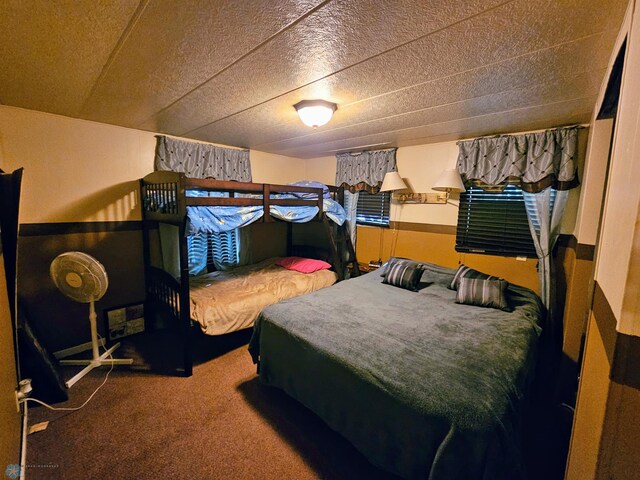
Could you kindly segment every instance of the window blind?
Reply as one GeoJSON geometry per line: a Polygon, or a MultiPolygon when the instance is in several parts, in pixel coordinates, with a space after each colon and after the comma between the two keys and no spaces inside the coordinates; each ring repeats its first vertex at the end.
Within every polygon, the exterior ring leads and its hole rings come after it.
{"type": "Polygon", "coordinates": [[[390,192],[381,192],[374,194],[370,194],[365,191],[361,191],[358,196],[356,216],[356,224],[379,226],[389,226],[389,218],[390,192]]]}
{"type": "Polygon", "coordinates": [[[208,241],[206,237],[201,235],[197,235],[193,236],[187,236],[188,265],[190,274],[194,275],[198,275],[201,273],[206,272],[208,261],[208,241]]]}
{"type": "Polygon", "coordinates": [[[467,252],[493,254],[508,256],[518,256],[537,257],[528,222],[524,199],[521,189],[513,185],[508,185],[502,193],[487,192],[477,187],[471,187],[460,195],[460,202],[456,240],[456,250],[460,252],[467,252]]]}
{"type": "Polygon", "coordinates": [[[212,233],[207,235],[208,239],[208,251],[207,264],[231,266],[237,265],[239,261],[238,252],[239,241],[238,238],[239,233],[237,228],[232,231],[220,233],[212,233]]]}

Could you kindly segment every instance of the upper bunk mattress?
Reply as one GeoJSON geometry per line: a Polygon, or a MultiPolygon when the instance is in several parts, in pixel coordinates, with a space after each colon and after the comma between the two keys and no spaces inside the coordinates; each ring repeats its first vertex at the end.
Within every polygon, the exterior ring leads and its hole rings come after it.
{"type": "MultiPolygon", "coordinates": [[[[194,235],[206,233],[222,233],[246,226],[260,219],[264,214],[263,206],[252,205],[254,206],[187,206],[187,235],[194,235]]],[[[282,220],[295,223],[305,223],[314,219],[320,210],[317,206],[280,206],[271,204],[268,211],[272,217],[282,220]]],[[[341,225],[345,222],[347,215],[341,204],[330,198],[323,198],[323,212],[336,224],[341,225]]],[[[223,197],[228,196],[221,192],[209,192],[193,190],[188,190],[187,197],[223,197]]],[[[309,198],[288,194],[272,194],[269,198],[276,199],[307,199],[309,198]]],[[[262,195],[246,194],[238,194],[237,198],[249,198],[262,199],[262,195]]]]}
{"type": "Polygon", "coordinates": [[[289,270],[274,264],[279,258],[271,258],[256,264],[236,268],[229,271],[218,271],[190,278],[190,302],[192,319],[199,323],[203,332],[210,335],[224,334],[252,326],[263,308],[274,303],[330,286],[337,281],[336,273],[329,270],[322,270],[307,274],[289,270]]]}

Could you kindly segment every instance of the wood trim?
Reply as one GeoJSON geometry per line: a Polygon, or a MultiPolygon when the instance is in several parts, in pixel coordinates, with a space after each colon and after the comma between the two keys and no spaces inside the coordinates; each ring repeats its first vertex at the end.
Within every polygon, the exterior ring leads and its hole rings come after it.
{"type": "Polygon", "coordinates": [[[605,348],[610,366],[610,379],[616,383],[640,390],[640,371],[637,367],[640,363],[640,337],[619,333],[617,329],[617,320],[606,297],[599,284],[595,282],[594,296],[592,310],[596,322],[605,348]]]}
{"type": "MultiPolygon", "coordinates": [[[[81,233],[116,232],[142,230],[142,221],[93,221],[91,222],[65,222],[43,223],[32,223],[20,224],[19,235],[24,237],[29,236],[59,235],[81,233]]],[[[456,235],[456,226],[408,222],[390,222],[390,227],[403,231],[408,231],[439,234],[456,235]]],[[[572,235],[560,235],[557,243],[558,247],[575,249],[577,258],[583,260],[593,260],[595,251],[595,245],[582,244],[578,243],[576,237],[572,235]]],[[[314,201],[306,201],[310,203],[314,201]]]]}
{"type": "Polygon", "coordinates": [[[595,254],[595,245],[581,244],[577,244],[576,251],[576,258],[580,260],[586,260],[593,261],[595,254]]]}
{"type": "Polygon", "coordinates": [[[595,245],[584,244],[578,243],[577,239],[574,235],[562,234],[558,238],[557,247],[564,248],[573,249],[576,253],[576,258],[580,260],[584,260],[593,261],[595,253],[595,245]]]}
{"type": "Polygon", "coordinates": [[[406,222],[390,222],[390,228],[396,228],[402,231],[409,231],[429,233],[445,234],[452,235],[456,235],[457,226],[451,225],[429,224],[406,222]]]}
{"type": "Polygon", "coordinates": [[[573,249],[575,250],[577,246],[577,241],[576,236],[572,235],[560,234],[557,241],[557,246],[559,247],[573,249]]]}
{"type": "Polygon", "coordinates": [[[614,364],[611,373],[611,380],[619,384],[640,390],[640,369],[637,368],[640,363],[640,337],[619,333],[617,336],[614,364]]]}
{"type": "Polygon", "coordinates": [[[616,318],[610,305],[605,295],[598,282],[596,280],[595,285],[591,310],[598,327],[599,332],[606,352],[609,365],[613,368],[614,357],[616,348],[616,340],[617,336],[616,327],[616,318]]]}
{"type": "Polygon", "coordinates": [[[24,237],[30,236],[61,235],[79,233],[116,232],[129,231],[136,231],[142,229],[142,221],[96,221],[94,222],[67,222],[45,223],[34,223],[20,224],[19,235],[24,237]]]}

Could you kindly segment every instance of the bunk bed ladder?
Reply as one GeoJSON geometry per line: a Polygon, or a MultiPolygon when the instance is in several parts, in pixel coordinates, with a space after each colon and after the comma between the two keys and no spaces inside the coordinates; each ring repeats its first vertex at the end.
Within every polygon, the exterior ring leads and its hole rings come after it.
{"type": "Polygon", "coordinates": [[[359,276],[360,272],[359,265],[357,261],[355,249],[352,241],[348,226],[346,221],[341,225],[337,227],[338,232],[344,243],[345,249],[347,253],[347,257],[346,264],[351,264],[352,273],[351,276],[359,276]]]}
{"type": "Polygon", "coordinates": [[[346,221],[342,226],[337,226],[334,235],[334,229],[326,216],[322,219],[328,236],[331,249],[334,260],[334,265],[339,281],[346,279],[348,271],[349,264],[351,264],[351,276],[359,276],[360,272],[354,248],[348,231],[346,221]],[[346,252],[346,258],[342,257],[342,252],[346,252]]]}

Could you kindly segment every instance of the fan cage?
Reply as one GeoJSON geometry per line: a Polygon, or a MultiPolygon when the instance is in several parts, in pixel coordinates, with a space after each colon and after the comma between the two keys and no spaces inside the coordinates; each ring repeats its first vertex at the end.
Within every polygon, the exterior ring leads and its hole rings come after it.
{"type": "Polygon", "coordinates": [[[108,277],[103,265],[98,260],[91,256],[82,252],[66,252],[56,257],[51,264],[50,271],[51,277],[58,289],[65,295],[75,301],[82,303],[87,303],[101,299],[104,295],[108,287],[108,277]]]}

